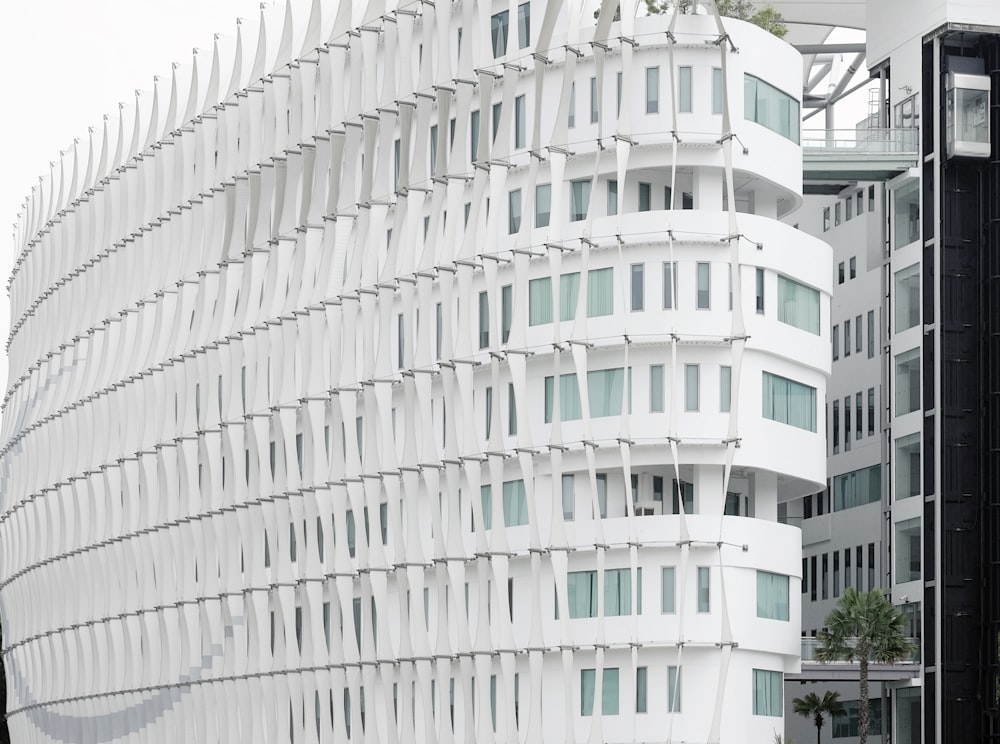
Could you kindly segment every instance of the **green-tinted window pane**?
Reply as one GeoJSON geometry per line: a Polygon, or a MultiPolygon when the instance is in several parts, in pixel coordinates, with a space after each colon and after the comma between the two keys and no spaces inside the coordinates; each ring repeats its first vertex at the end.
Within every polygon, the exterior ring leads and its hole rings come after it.
{"type": "Polygon", "coordinates": [[[552,286],[550,277],[529,280],[529,326],[551,323],[553,319],[552,313],[553,309],[552,286]]]}
{"type": "Polygon", "coordinates": [[[596,617],[598,612],[597,597],[597,575],[596,571],[567,572],[567,596],[570,619],[596,617]]]}
{"type": "Polygon", "coordinates": [[[772,420],[814,432],[816,431],[816,389],[809,386],[763,371],[763,417],[772,420]]]}
{"type": "Polygon", "coordinates": [[[677,713],[681,712],[681,671],[680,667],[674,666],[668,666],[668,688],[667,711],[673,713],[677,713]]]}
{"type": "Polygon", "coordinates": [[[758,715],[779,717],[783,715],[782,708],[782,672],[753,669],[753,714],[758,715]]]}
{"type": "Polygon", "coordinates": [[[665,614],[672,614],[676,612],[675,597],[675,567],[662,567],[661,574],[661,612],[665,614]]]}
{"type": "Polygon", "coordinates": [[[535,214],[535,227],[543,227],[548,226],[550,221],[551,199],[551,184],[536,185],[535,214]]]}
{"type": "Polygon", "coordinates": [[[587,300],[587,317],[595,317],[611,315],[614,310],[613,268],[608,268],[589,270],[588,275],[587,300]]]}
{"type": "Polygon", "coordinates": [[[580,275],[578,271],[561,275],[560,280],[560,312],[559,317],[560,321],[574,320],[579,296],[580,275]]]}
{"type": "Polygon", "coordinates": [[[757,570],[757,616],[762,618],[789,621],[789,580],[787,576],[757,570]]]}
{"type": "Polygon", "coordinates": [[[664,412],[664,365],[650,365],[650,412],[664,412]]]}
{"type": "Polygon", "coordinates": [[[814,334],[820,335],[820,292],[815,289],[779,275],[778,280],[778,304],[777,308],[778,320],[814,334]]]}
{"type": "Polygon", "coordinates": [[[570,221],[577,221],[585,219],[589,208],[591,185],[591,180],[579,180],[571,182],[570,221]]]}

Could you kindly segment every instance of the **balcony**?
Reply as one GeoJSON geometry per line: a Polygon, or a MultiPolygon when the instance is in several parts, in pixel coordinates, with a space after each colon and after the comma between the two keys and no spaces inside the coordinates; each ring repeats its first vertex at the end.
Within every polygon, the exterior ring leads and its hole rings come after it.
{"type": "MultiPolygon", "coordinates": [[[[819,644],[817,638],[801,638],[801,653],[802,663],[801,672],[797,674],[786,674],[786,681],[808,682],[825,681],[850,681],[857,680],[859,675],[859,664],[855,662],[821,662],[816,659],[816,650],[819,644]]],[[[919,678],[921,671],[919,638],[908,638],[916,646],[909,659],[893,664],[869,663],[869,680],[874,681],[899,681],[919,678]]]]}
{"type": "Polygon", "coordinates": [[[919,156],[918,129],[807,130],[802,132],[804,191],[808,193],[827,193],[849,181],[885,181],[918,164],[919,156]]]}

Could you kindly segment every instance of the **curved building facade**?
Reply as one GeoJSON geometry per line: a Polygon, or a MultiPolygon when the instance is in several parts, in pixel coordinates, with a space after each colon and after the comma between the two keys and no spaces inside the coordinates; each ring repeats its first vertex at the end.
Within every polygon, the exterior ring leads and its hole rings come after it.
{"type": "Polygon", "coordinates": [[[0,605],[12,737],[23,742],[542,742],[766,742],[782,731],[782,676],[799,668],[800,532],[777,521],[778,502],[820,490],[825,480],[824,395],[829,366],[830,248],[776,219],[802,201],[798,100],[802,61],[793,49],[757,27],[709,14],[613,19],[616,3],[420,2],[335,5],[318,1],[272,9],[183,66],[67,154],[31,195],[18,229],[20,254],[11,279],[10,377],[3,417],[0,605]]]}

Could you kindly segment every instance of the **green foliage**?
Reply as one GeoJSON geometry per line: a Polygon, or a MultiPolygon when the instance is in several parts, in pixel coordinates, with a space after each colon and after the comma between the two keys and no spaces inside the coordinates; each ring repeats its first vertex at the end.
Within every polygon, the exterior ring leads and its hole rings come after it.
{"type": "Polygon", "coordinates": [[[835,717],[847,714],[839,700],[839,693],[826,691],[821,699],[816,692],[810,692],[802,698],[793,698],[793,706],[794,712],[807,718],[812,717],[817,731],[817,744],[820,744],[821,730],[824,724],[824,716],[835,717]]]}
{"type": "MultiPolygon", "coordinates": [[[[788,29],[780,12],[769,3],[758,9],[750,0],[716,0],[716,4],[721,15],[735,18],[753,23],[768,31],[779,38],[783,38],[787,34],[788,29]]],[[[652,14],[660,14],[673,11],[675,4],[679,5],[680,13],[687,13],[691,11],[693,4],[693,0],[645,0],[648,12],[652,14]]]]}
{"type": "Polygon", "coordinates": [[[889,664],[898,662],[908,657],[914,649],[913,644],[905,637],[903,616],[885,597],[880,589],[874,589],[866,593],[859,593],[854,587],[846,589],[835,607],[826,618],[827,629],[820,631],[817,636],[819,644],[816,650],[817,659],[824,662],[838,661],[859,662],[859,744],[867,744],[870,715],[868,680],[868,666],[870,662],[889,664]]]}

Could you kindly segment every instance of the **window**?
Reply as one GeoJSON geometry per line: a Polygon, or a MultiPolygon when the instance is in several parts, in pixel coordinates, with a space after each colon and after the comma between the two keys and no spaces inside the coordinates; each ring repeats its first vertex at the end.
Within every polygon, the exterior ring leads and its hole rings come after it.
{"type": "Polygon", "coordinates": [[[765,310],[765,298],[764,275],[764,270],[761,268],[757,268],[755,272],[756,310],[756,314],[764,314],[765,310]]]}
{"type": "Polygon", "coordinates": [[[875,207],[875,185],[870,185],[868,191],[868,211],[874,211],[875,207]]]}
{"type": "Polygon", "coordinates": [[[833,490],[834,512],[881,501],[881,465],[876,465],[833,477],[833,490]]]}
{"type": "MultiPolygon", "coordinates": [[[[623,367],[587,372],[588,396],[591,417],[621,415],[625,376],[623,367]]],[[[582,418],[582,410],[579,385],[575,373],[560,375],[559,385],[560,421],[578,420],[582,418]]],[[[544,379],[544,423],[551,423],[553,416],[554,392],[554,376],[549,376],[544,379]]]]}
{"type": "Polygon", "coordinates": [[[480,127],[480,111],[473,111],[470,115],[470,160],[474,161],[478,160],[479,133],[480,127]]]}
{"type": "Polygon", "coordinates": [[[614,215],[618,213],[618,182],[615,180],[609,180],[607,184],[607,215],[614,215]]]}
{"type": "MultiPolygon", "coordinates": [[[[800,123],[799,102],[795,99],[752,75],[744,74],[744,110],[746,119],[761,125],[798,144],[800,123]]],[[[824,212],[824,230],[829,229],[828,215],[824,212]]]]}
{"type": "Polygon", "coordinates": [[[590,123],[596,123],[598,120],[598,89],[596,77],[590,77],[590,123]]]}
{"type": "Polygon", "coordinates": [[[851,323],[850,319],[844,320],[844,358],[850,356],[851,352],[851,323]]]}
{"type": "MultiPolygon", "coordinates": [[[[845,217],[846,221],[850,221],[853,215],[852,214],[853,202],[851,198],[847,198],[845,201],[845,217]]],[[[852,264],[854,260],[852,257],[852,264]]],[[[852,274],[852,278],[854,278],[852,274]]]]}
{"type": "Polygon", "coordinates": [[[858,191],[856,194],[856,214],[859,216],[863,214],[864,208],[863,191],[858,191]]]}
{"type": "Polygon", "coordinates": [[[512,383],[508,383],[508,434],[512,436],[517,435],[517,424],[516,403],[516,399],[514,391],[514,387],[512,383]]]}
{"type": "Polygon", "coordinates": [[[638,185],[638,211],[643,212],[651,210],[651,183],[639,182],[638,185]]]}
{"type": "Polygon", "coordinates": [[[536,279],[529,280],[529,326],[551,323],[553,319],[552,315],[553,307],[551,280],[548,276],[536,279]]]}
{"type": "Polygon", "coordinates": [[[844,556],[844,585],[845,589],[851,587],[851,549],[850,548],[843,550],[844,556]]]}
{"type": "Polygon", "coordinates": [[[876,562],[875,564],[875,543],[868,543],[868,589],[869,591],[874,588],[875,584],[876,562]]]}
{"type": "Polygon", "coordinates": [[[896,582],[918,581],[921,577],[920,517],[915,517],[895,524],[895,534],[896,582]]]}
{"type": "Polygon", "coordinates": [[[666,566],[661,568],[661,612],[664,614],[672,614],[676,612],[675,591],[676,584],[675,579],[675,568],[672,566],[666,566]]]}
{"type": "Polygon", "coordinates": [[[644,308],[644,264],[640,263],[638,264],[632,264],[630,268],[631,286],[631,311],[642,311],[644,308]]]}
{"type": "Polygon", "coordinates": [[[491,139],[491,143],[495,143],[497,134],[500,126],[502,107],[501,101],[493,104],[492,109],[492,119],[491,124],[492,128],[491,139]]]}
{"type": "Polygon", "coordinates": [[[570,92],[567,124],[569,128],[575,128],[575,81],[571,85],[570,92]]]}
{"type": "MultiPolygon", "coordinates": [[[[432,176],[436,175],[437,147],[438,149],[438,129],[437,125],[432,125],[430,128],[430,135],[429,133],[430,143],[429,149],[430,155],[430,171],[432,176]]],[[[426,235],[426,227],[425,229],[425,237],[426,235]]]]}
{"type": "Polygon", "coordinates": [[[493,390],[491,386],[484,387],[484,404],[485,432],[485,437],[488,441],[491,433],[493,402],[493,390]]]}
{"type": "Polygon", "coordinates": [[[565,520],[569,521],[574,519],[575,509],[575,476],[572,474],[563,474],[561,480],[561,491],[563,516],[565,520]]]}
{"type": "Polygon", "coordinates": [[[824,600],[828,599],[828,587],[829,569],[828,554],[824,553],[821,558],[822,573],[821,574],[821,598],[824,600]]]}
{"type": "Polygon", "coordinates": [[[696,364],[685,364],[685,411],[699,411],[699,389],[700,367],[696,364]]]}
{"type": "Polygon", "coordinates": [[[604,573],[604,610],[605,616],[623,616],[631,614],[632,610],[631,587],[631,568],[607,569],[604,573]]]}
{"type": "Polygon", "coordinates": [[[896,356],[895,361],[896,372],[895,376],[896,386],[896,416],[919,410],[920,406],[920,354],[919,349],[913,349],[896,356]]]}
{"type": "Polygon", "coordinates": [[[920,321],[920,283],[919,264],[914,264],[895,273],[894,277],[895,287],[895,331],[900,332],[918,325],[920,321]]]}
{"type": "Polygon", "coordinates": [[[893,246],[898,249],[919,239],[919,219],[920,215],[919,202],[920,197],[919,186],[919,181],[914,179],[894,192],[894,217],[893,221],[894,237],[893,246]]]}
{"type": "Polygon", "coordinates": [[[599,513],[601,518],[607,518],[607,473],[596,473],[596,486],[598,501],[599,513]]]}
{"type": "Polygon", "coordinates": [[[816,335],[820,335],[820,294],[817,290],[778,274],[778,320],[816,335]]]}
{"type": "Polygon", "coordinates": [[[486,291],[479,292],[479,348],[485,348],[489,346],[489,308],[488,295],[486,291]]]}
{"type": "Polygon", "coordinates": [[[509,24],[509,11],[503,11],[492,15],[491,21],[491,31],[493,54],[495,58],[505,55],[507,43],[509,24]]]}
{"type": "Polygon", "coordinates": [[[841,261],[838,265],[838,284],[843,284],[845,281],[845,263],[841,261]]]}
{"type": "Polygon", "coordinates": [[[830,218],[830,208],[826,206],[823,210],[823,232],[829,231],[831,225],[830,218]]]}
{"type": "MultiPolygon", "coordinates": [[[[842,701],[842,705],[846,715],[833,718],[831,726],[832,730],[832,738],[858,738],[860,730],[860,710],[858,701],[842,701]]],[[[881,724],[882,720],[881,699],[876,697],[870,700],[869,723],[869,737],[881,736],[882,731],[881,724]]]]}
{"type": "Polygon", "coordinates": [[[618,71],[616,75],[616,115],[620,115],[622,99],[623,81],[622,72],[618,71]]]}
{"type": "Polygon", "coordinates": [[[571,193],[570,216],[570,221],[577,221],[585,219],[589,208],[589,204],[591,187],[591,180],[585,180],[571,181],[571,193]]]}
{"type": "Polygon", "coordinates": [[[868,436],[873,436],[875,432],[875,388],[868,388],[868,436]]]}
{"type": "Polygon", "coordinates": [[[613,289],[613,269],[609,268],[593,269],[588,272],[587,303],[587,317],[597,317],[610,315],[614,312],[613,289]]]}
{"type": "Polygon", "coordinates": [[[528,47],[530,43],[530,2],[525,2],[518,5],[518,45],[520,49],[528,47]]]}
{"type": "Polygon", "coordinates": [[[863,415],[863,409],[862,394],[860,391],[855,394],[855,439],[860,440],[863,435],[862,429],[863,415]]]}
{"type": "Polygon", "coordinates": [[[721,68],[713,68],[712,73],[712,114],[722,114],[724,102],[723,77],[721,68]]]}
{"type": "Polygon", "coordinates": [[[782,706],[782,672],[753,669],[753,714],[758,715],[779,717],[783,715],[782,706]]]}
{"type": "Polygon", "coordinates": [[[816,388],[764,371],[763,376],[763,416],[777,422],[816,432],[816,388]]]}
{"type": "MultiPolygon", "coordinates": [[[[856,257],[851,257],[849,260],[849,278],[853,280],[856,278],[857,268],[857,261],[856,257]]],[[[849,210],[850,201],[847,202],[848,208],[848,212],[849,210]]]]}
{"type": "MultiPolygon", "coordinates": [[[[619,711],[618,689],[619,683],[619,668],[604,668],[602,675],[602,691],[601,710],[603,715],[618,715],[619,711]]],[[[594,701],[596,674],[594,669],[582,669],[581,674],[581,716],[592,716],[594,701]]]]}
{"type": "Polygon", "coordinates": [[[525,147],[526,135],[526,124],[525,95],[521,94],[515,98],[515,137],[514,146],[516,150],[525,147]]]}
{"type": "Polygon", "coordinates": [[[833,360],[836,361],[839,357],[839,327],[836,325],[834,325],[832,331],[832,338],[833,360]]]}
{"type": "Polygon", "coordinates": [[[690,113],[693,111],[692,104],[692,67],[679,67],[679,112],[684,113],[690,113]]]}
{"type": "Polygon", "coordinates": [[[501,289],[501,341],[504,345],[508,342],[512,323],[513,302],[512,291],[512,285],[504,285],[501,289]]]}
{"type": "Polygon", "coordinates": [[[730,412],[731,408],[732,392],[732,370],[730,366],[720,366],[720,412],[730,412]]]}
{"type": "Polygon", "coordinates": [[[834,598],[838,598],[840,595],[840,555],[839,551],[834,551],[832,555],[833,562],[832,589],[832,594],[834,598]]]}
{"type": "Polygon", "coordinates": [[[681,668],[677,666],[668,666],[668,694],[667,711],[671,713],[677,713],[681,712],[681,668]]]}
{"type": "Polygon", "coordinates": [[[710,309],[710,264],[706,262],[698,262],[696,266],[697,276],[697,309],[710,309]]]}
{"type": "Polygon", "coordinates": [[[757,617],[762,618],[789,621],[789,577],[783,575],[757,570],[757,617]]]}
{"type": "Polygon", "coordinates": [[[874,310],[869,310],[867,314],[868,345],[867,346],[867,355],[869,359],[874,358],[875,348],[875,333],[874,310]]]}
{"type": "Polygon", "coordinates": [[[436,359],[440,360],[442,356],[443,334],[443,314],[442,305],[439,301],[436,305],[435,315],[436,313],[436,335],[435,339],[436,359]]]}
{"type": "Polygon", "coordinates": [[[650,365],[650,412],[664,412],[664,365],[650,365]]]}
{"type": "Polygon", "coordinates": [[[919,495],[921,489],[920,482],[920,432],[897,439],[895,443],[896,452],[895,463],[896,484],[895,497],[898,500],[919,495]]]}
{"type": "MultiPolygon", "coordinates": [[[[523,480],[519,479],[511,481],[505,481],[502,485],[502,501],[504,525],[510,527],[524,525],[528,523],[526,496],[523,480]]],[[[492,492],[491,485],[481,485],[481,495],[484,529],[488,530],[492,528],[492,492]]]]}
{"type": "Polygon", "coordinates": [[[817,598],[817,556],[810,556],[810,574],[812,578],[810,589],[810,600],[814,602],[817,598]]]}
{"type": "Polygon", "coordinates": [[[658,113],[659,107],[659,67],[646,67],[646,114],[658,113]]]}
{"type": "Polygon", "coordinates": [[[672,482],[672,514],[679,514],[683,504],[684,514],[690,514],[694,513],[693,504],[693,484],[685,481],[679,481],[675,479],[672,482]]]}
{"type": "MultiPolygon", "coordinates": [[[[834,225],[836,226],[841,224],[841,203],[838,201],[834,206],[834,225]]],[[[841,274],[841,284],[843,281],[843,274],[841,274]]],[[[843,264],[840,265],[843,267],[843,264]]]]}
{"type": "Polygon", "coordinates": [[[636,713],[647,713],[647,667],[637,667],[636,672],[636,713]]]}
{"type": "Polygon", "coordinates": [[[832,439],[833,453],[836,454],[839,452],[840,440],[840,404],[839,400],[833,400],[832,413],[832,439]]]}
{"type": "Polygon", "coordinates": [[[405,335],[405,330],[404,315],[401,313],[397,315],[397,368],[402,369],[404,365],[405,335]]]}
{"type": "Polygon", "coordinates": [[[663,309],[677,309],[677,262],[663,262],[663,309]]]}
{"type": "Polygon", "coordinates": [[[567,573],[567,595],[570,619],[597,617],[598,612],[597,597],[597,571],[576,571],[567,573]]]}
{"type": "Polygon", "coordinates": [[[535,227],[545,227],[549,225],[550,220],[551,198],[551,184],[542,184],[536,186],[535,212],[535,227]]]}
{"type": "Polygon", "coordinates": [[[706,613],[710,612],[710,568],[702,566],[697,568],[697,600],[698,604],[697,611],[700,613],[706,613]]]}
{"type": "Polygon", "coordinates": [[[508,233],[513,234],[519,231],[521,223],[522,211],[521,190],[517,189],[509,192],[508,199],[508,233]]]}

